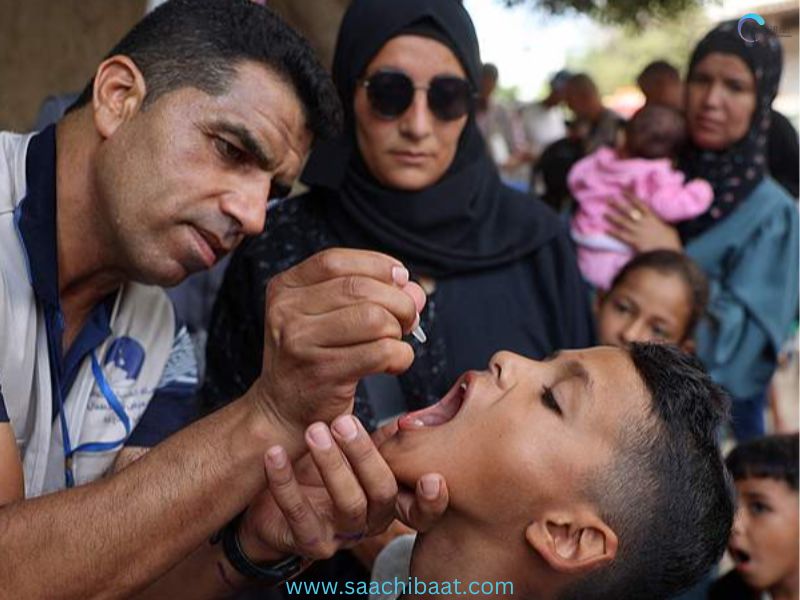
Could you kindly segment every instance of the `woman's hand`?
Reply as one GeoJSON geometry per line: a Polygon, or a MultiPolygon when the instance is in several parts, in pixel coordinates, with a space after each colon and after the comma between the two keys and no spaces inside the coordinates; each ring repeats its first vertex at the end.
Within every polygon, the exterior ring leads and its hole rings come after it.
{"type": "Polygon", "coordinates": [[[638,253],[661,249],[667,249],[682,252],[683,248],[681,241],[676,229],[663,221],[643,202],[630,193],[623,193],[626,202],[622,203],[614,201],[609,202],[612,210],[606,217],[611,227],[610,234],[630,246],[638,253]]]}

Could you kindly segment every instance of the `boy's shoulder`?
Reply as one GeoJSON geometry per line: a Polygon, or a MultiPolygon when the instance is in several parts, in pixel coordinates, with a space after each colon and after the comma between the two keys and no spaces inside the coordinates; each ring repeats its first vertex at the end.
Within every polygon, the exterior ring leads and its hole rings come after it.
{"type": "Polygon", "coordinates": [[[734,568],[725,575],[714,582],[709,590],[708,596],[709,600],[759,600],[761,596],[758,592],[748,586],[734,568]]]}

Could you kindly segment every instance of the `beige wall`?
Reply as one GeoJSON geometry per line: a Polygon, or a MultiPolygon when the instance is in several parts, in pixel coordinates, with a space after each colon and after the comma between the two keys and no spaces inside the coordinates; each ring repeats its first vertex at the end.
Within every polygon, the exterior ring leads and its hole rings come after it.
{"type": "MultiPolygon", "coordinates": [[[[24,131],[32,127],[41,102],[47,95],[80,91],[92,75],[98,62],[137,20],[144,14],[146,0],[0,0],[0,130],[24,131]]],[[[308,37],[326,66],[330,66],[337,29],[349,0],[268,0],[268,4],[308,37]]]]}
{"type": "Polygon", "coordinates": [[[25,130],[32,126],[40,104],[46,95],[80,90],[91,76],[98,62],[143,13],[146,0],[0,0],[0,129],[25,130]]]}

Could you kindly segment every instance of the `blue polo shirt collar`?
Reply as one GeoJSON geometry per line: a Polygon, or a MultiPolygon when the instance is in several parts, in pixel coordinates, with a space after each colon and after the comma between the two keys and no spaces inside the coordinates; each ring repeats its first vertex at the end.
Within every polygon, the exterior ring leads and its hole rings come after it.
{"type": "MultiPolygon", "coordinates": [[[[62,352],[64,324],[58,289],[58,256],[56,218],[57,212],[56,193],[56,125],[51,125],[33,137],[29,144],[26,159],[26,195],[17,208],[16,218],[23,246],[28,259],[29,274],[31,285],[37,300],[44,309],[54,386],[60,390],[61,397],[66,399],[84,358],[111,334],[110,321],[116,294],[112,293],[95,307],[65,356],[62,352]]],[[[58,408],[58,399],[54,393],[54,415],[58,408]]]]}

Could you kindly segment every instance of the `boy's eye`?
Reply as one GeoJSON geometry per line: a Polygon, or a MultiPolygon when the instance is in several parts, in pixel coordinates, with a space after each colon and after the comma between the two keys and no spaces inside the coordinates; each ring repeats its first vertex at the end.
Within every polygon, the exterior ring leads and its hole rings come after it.
{"type": "Polygon", "coordinates": [[[550,410],[551,410],[560,416],[564,416],[558,403],[555,398],[551,388],[544,386],[542,390],[541,399],[543,405],[550,410]]]}
{"type": "Polygon", "coordinates": [[[619,301],[615,301],[613,304],[614,308],[620,313],[625,314],[631,312],[631,310],[627,303],[619,301]]]}
{"type": "Polygon", "coordinates": [[[754,515],[758,515],[766,513],[771,510],[769,506],[762,502],[756,501],[752,501],[754,502],[749,503],[749,508],[750,512],[754,515]]]}

